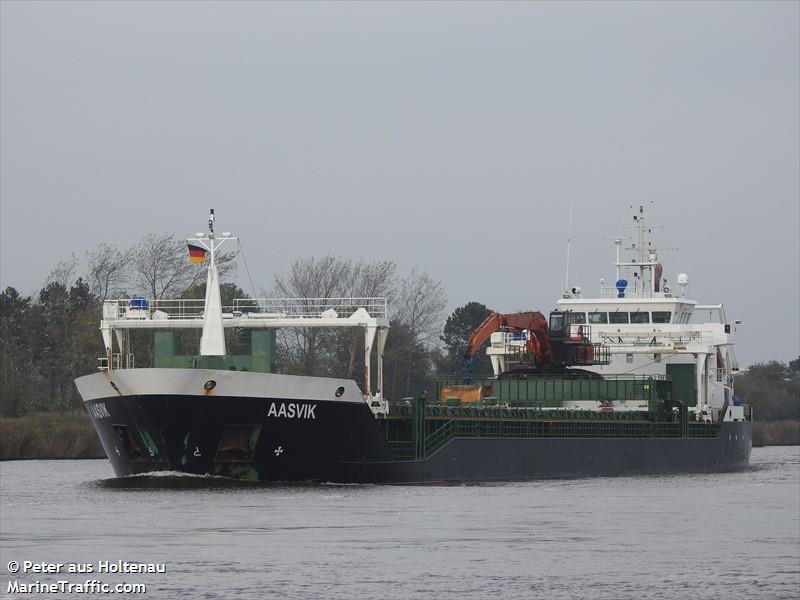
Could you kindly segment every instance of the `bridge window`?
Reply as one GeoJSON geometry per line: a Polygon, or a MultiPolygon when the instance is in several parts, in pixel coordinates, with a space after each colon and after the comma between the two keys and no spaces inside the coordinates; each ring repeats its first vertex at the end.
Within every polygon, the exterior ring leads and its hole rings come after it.
{"type": "Polygon", "coordinates": [[[582,312],[567,312],[569,324],[586,324],[586,313],[582,312]]]}
{"type": "Polygon", "coordinates": [[[563,314],[559,314],[553,313],[550,317],[550,330],[555,333],[559,333],[563,330],[564,326],[564,318],[563,314]]]}
{"type": "Polygon", "coordinates": [[[671,311],[652,311],[652,323],[670,323],[671,319],[671,311]]]}
{"type": "Polygon", "coordinates": [[[594,324],[608,324],[608,316],[606,312],[589,312],[588,315],[589,323],[594,324]]]}
{"type": "Polygon", "coordinates": [[[630,313],[630,322],[636,324],[649,323],[649,312],[637,312],[639,311],[630,313]]]}
{"type": "Polygon", "coordinates": [[[627,324],[629,321],[628,312],[609,312],[609,322],[613,324],[627,324]]]}

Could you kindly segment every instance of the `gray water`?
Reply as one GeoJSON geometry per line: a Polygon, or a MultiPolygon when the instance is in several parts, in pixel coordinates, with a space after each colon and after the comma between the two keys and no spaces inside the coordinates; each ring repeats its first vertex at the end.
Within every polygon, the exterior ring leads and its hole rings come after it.
{"type": "MultiPolygon", "coordinates": [[[[800,447],[754,448],[751,469],[739,473],[562,480],[456,487],[321,485],[279,486],[230,485],[218,479],[181,477],[114,479],[108,461],[25,461],[0,463],[0,581],[5,598],[9,581],[51,583],[60,580],[146,583],[146,598],[545,598],[691,598],[800,598],[800,447]],[[7,562],[96,563],[101,560],[166,563],[166,573],[141,575],[73,574],[9,575],[7,562]]],[[[26,597],[58,597],[27,593],[26,597]]]]}

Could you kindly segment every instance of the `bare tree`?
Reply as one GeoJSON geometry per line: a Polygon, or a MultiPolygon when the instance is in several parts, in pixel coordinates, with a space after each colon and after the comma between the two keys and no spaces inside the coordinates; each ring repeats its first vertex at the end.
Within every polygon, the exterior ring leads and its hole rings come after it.
{"type": "Polygon", "coordinates": [[[79,261],[75,255],[71,254],[69,258],[59,261],[56,266],[49,274],[45,281],[44,288],[50,284],[55,283],[62,285],[67,291],[75,281],[75,274],[79,265],[79,261]]]}
{"type": "MultiPolygon", "coordinates": [[[[412,270],[408,277],[401,281],[398,297],[396,318],[399,323],[408,329],[409,344],[415,354],[401,357],[399,365],[395,365],[395,371],[405,371],[405,393],[415,388],[412,385],[412,375],[419,377],[421,373],[412,368],[410,364],[426,362],[430,363],[430,355],[435,351],[442,328],[444,313],[447,302],[447,296],[440,282],[433,280],[429,274],[412,270]],[[404,359],[406,364],[402,365],[404,359]]],[[[428,363],[428,368],[422,369],[423,374],[431,371],[428,363]]]]}
{"type": "MultiPolygon", "coordinates": [[[[206,276],[208,266],[192,264],[188,257],[186,241],[177,237],[174,233],[148,234],[133,250],[132,270],[135,284],[142,291],[154,299],[173,297],[202,282],[206,276]]],[[[219,253],[216,258],[220,279],[232,273],[235,269],[236,252],[219,253]]]]}
{"type": "MultiPolygon", "coordinates": [[[[358,263],[354,264],[350,270],[349,279],[346,283],[346,296],[355,297],[386,297],[391,299],[396,291],[396,283],[395,276],[396,266],[393,261],[378,261],[367,263],[362,260],[358,263]]],[[[360,348],[363,352],[363,332],[359,329],[354,329],[339,332],[340,346],[346,346],[347,352],[347,367],[344,376],[350,378],[355,375],[360,348]]]]}
{"type": "MultiPolygon", "coordinates": [[[[274,295],[292,298],[333,298],[341,295],[343,283],[348,280],[351,265],[348,260],[330,254],[321,258],[296,259],[290,266],[288,273],[275,275],[274,295]]],[[[322,363],[327,361],[320,361],[323,340],[329,332],[314,328],[291,328],[278,331],[279,351],[289,373],[300,373],[312,375],[324,374],[322,363]]]]}
{"type": "MultiPolygon", "coordinates": [[[[328,299],[340,297],[373,297],[391,295],[395,287],[395,265],[392,261],[358,262],[332,255],[319,258],[306,258],[293,261],[287,273],[275,276],[274,295],[287,297],[328,299]]],[[[330,331],[313,328],[293,328],[279,331],[280,354],[288,372],[310,374],[332,374],[351,377],[355,371],[359,345],[363,348],[362,334],[359,330],[330,331]]]]}
{"type": "Polygon", "coordinates": [[[184,241],[177,238],[174,233],[163,233],[161,234],[150,234],[143,238],[135,248],[134,253],[133,268],[136,286],[147,295],[154,299],[161,299],[177,293],[188,287],[189,282],[199,277],[200,268],[190,263],[186,255],[186,245],[184,241]]]}
{"type": "Polygon", "coordinates": [[[88,272],[87,278],[91,291],[103,301],[112,296],[124,292],[130,276],[129,270],[133,249],[121,250],[114,245],[102,241],[94,251],[87,252],[88,272]]]}
{"type": "MultiPolygon", "coordinates": [[[[414,271],[398,285],[395,265],[392,261],[356,262],[329,255],[322,258],[308,258],[294,261],[287,272],[276,276],[272,294],[279,296],[329,299],[337,297],[386,297],[397,303],[391,326],[396,329],[397,341],[390,334],[385,365],[390,378],[387,385],[397,393],[428,386],[432,371],[431,355],[440,336],[447,299],[441,284],[426,273],[414,271]]],[[[327,330],[311,328],[287,328],[278,332],[279,358],[283,368],[290,373],[352,377],[363,368],[363,333],[360,329],[327,330]]]]}
{"type": "Polygon", "coordinates": [[[344,282],[344,295],[351,297],[390,297],[396,292],[396,283],[395,278],[396,266],[393,261],[382,261],[366,262],[362,260],[351,265],[348,281],[344,282]]]}
{"type": "Polygon", "coordinates": [[[397,301],[397,308],[396,317],[410,328],[411,334],[414,340],[428,346],[436,345],[441,332],[444,318],[444,311],[447,304],[447,296],[442,286],[441,282],[433,280],[429,273],[412,270],[408,277],[401,281],[397,301]]]}
{"type": "Polygon", "coordinates": [[[342,295],[344,283],[348,281],[352,268],[351,262],[346,259],[329,254],[321,258],[311,258],[297,259],[291,264],[288,273],[275,276],[275,290],[278,296],[301,298],[333,298],[342,295]]]}

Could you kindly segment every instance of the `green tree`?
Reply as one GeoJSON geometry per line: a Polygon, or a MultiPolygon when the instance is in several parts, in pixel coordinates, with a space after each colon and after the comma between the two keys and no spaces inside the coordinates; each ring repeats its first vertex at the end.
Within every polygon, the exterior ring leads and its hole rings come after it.
{"type": "Polygon", "coordinates": [[[791,361],[790,366],[778,361],[770,361],[766,363],[754,364],[736,377],[735,384],[736,393],[743,401],[753,407],[755,419],[759,421],[794,420],[800,419],[800,377],[796,376],[797,371],[792,365],[798,363],[791,361]]]}
{"type": "MultiPolygon", "coordinates": [[[[493,311],[481,303],[472,301],[458,308],[447,318],[441,339],[445,347],[441,362],[437,366],[440,375],[461,375],[464,367],[464,354],[468,346],[470,337],[475,330],[493,311]]],[[[478,351],[473,358],[471,366],[471,372],[476,375],[488,375],[492,373],[491,362],[484,352],[478,351]]]]}
{"type": "MultiPolygon", "coordinates": [[[[249,354],[252,335],[250,329],[238,328],[230,328],[225,330],[226,347],[229,354],[249,354]]],[[[234,283],[227,282],[220,284],[220,295],[223,311],[230,311],[234,305],[234,300],[242,300],[251,296],[234,283]]],[[[194,330],[184,330],[180,335],[180,354],[195,355],[199,353],[199,344],[202,331],[198,329],[194,330]]],[[[182,299],[192,299],[201,300],[205,299],[206,289],[206,282],[191,286],[178,296],[182,299]]],[[[255,307],[255,302],[246,302],[237,304],[237,308],[255,307]]]]}
{"type": "Polygon", "coordinates": [[[796,378],[800,378],[800,355],[798,358],[793,360],[789,362],[788,367],[789,372],[791,377],[796,378]]]}
{"type": "Polygon", "coordinates": [[[410,325],[396,319],[390,321],[390,333],[387,339],[384,355],[384,394],[387,399],[394,400],[409,396],[417,396],[423,392],[427,392],[430,398],[435,379],[432,356],[432,352],[414,333],[410,325]]]}
{"type": "Polygon", "coordinates": [[[4,416],[20,416],[29,410],[38,402],[40,395],[38,388],[42,372],[36,368],[35,349],[40,333],[36,327],[32,327],[36,310],[31,297],[22,297],[14,287],[7,287],[0,295],[0,412],[4,416]]]}
{"type": "Polygon", "coordinates": [[[41,317],[37,365],[45,375],[45,393],[49,405],[43,408],[64,409],[80,406],[80,399],[73,382],[75,377],[91,372],[96,366],[96,358],[98,354],[98,341],[96,328],[100,318],[100,302],[80,277],[69,290],[61,283],[53,281],[40,290],[38,301],[41,317]]]}
{"type": "MultiPolygon", "coordinates": [[[[220,283],[220,294],[221,302],[223,307],[232,307],[235,299],[245,299],[251,296],[235,284],[229,283],[220,283]]],[[[206,291],[206,282],[202,282],[191,286],[177,296],[182,299],[204,299],[206,291]]]]}

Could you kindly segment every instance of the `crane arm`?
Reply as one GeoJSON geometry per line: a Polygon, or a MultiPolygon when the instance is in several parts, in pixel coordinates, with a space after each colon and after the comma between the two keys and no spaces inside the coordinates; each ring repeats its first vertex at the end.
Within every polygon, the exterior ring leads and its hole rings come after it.
{"type": "Polygon", "coordinates": [[[465,361],[471,359],[481,346],[490,338],[491,334],[499,330],[505,324],[503,320],[505,315],[497,313],[491,313],[475,330],[471,336],[463,357],[465,361]]]}
{"type": "Polygon", "coordinates": [[[534,355],[537,364],[544,366],[554,363],[547,320],[540,312],[520,312],[509,314],[492,313],[476,328],[471,337],[467,348],[464,354],[464,360],[468,362],[494,332],[499,331],[503,328],[512,331],[519,331],[528,330],[532,334],[528,343],[528,351],[534,355]]]}

